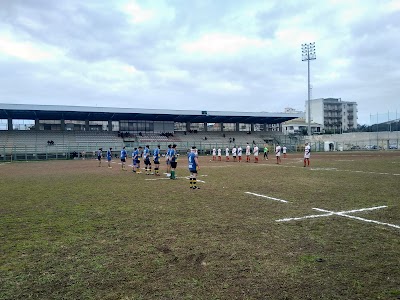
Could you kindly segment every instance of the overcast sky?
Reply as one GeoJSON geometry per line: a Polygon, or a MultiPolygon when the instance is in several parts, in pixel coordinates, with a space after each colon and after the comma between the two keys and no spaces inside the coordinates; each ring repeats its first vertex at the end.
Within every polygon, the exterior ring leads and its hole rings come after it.
{"type": "Polygon", "coordinates": [[[315,42],[317,59],[311,63],[312,98],[335,97],[358,103],[359,123],[370,123],[370,114],[397,112],[400,118],[400,1],[370,0],[323,0],[317,1],[259,0],[161,0],[137,1],[13,0],[0,0],[0,103],[42,104],[145,108],[283,112],[285,106],[304,111],[307,97],[307,63],[301,61],[301,43],[315,42]]]}

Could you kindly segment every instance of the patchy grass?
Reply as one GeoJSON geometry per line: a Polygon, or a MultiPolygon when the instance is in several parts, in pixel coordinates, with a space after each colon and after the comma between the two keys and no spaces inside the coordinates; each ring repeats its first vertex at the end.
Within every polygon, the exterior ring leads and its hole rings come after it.
{"type": "MultiPolygon", "coordinates": [[[[55,161],[1,165],[0,202],[0,299],[400,299],[400,229],[334,216],[280,223],[274,220],[316,214],[313,207],[336,211],[349,210],[384,205],[389,207],[374,211],[354,213],[354,216],[400,225],[400,175],[400,152],[351,153],[312,154],[312,168],[303,168],[300,155],[289,155],[279,167],[272,159],[258,163],[209,162],[209,157],[202,157],[200,174],[205,183],[198,183],[200,190],[191,190],[187,179],[148,181],[156,177],[121,171],[116,163],[112,170],[105,167],[98,168],[96,161],[55,161]],[[246,191],[291,201],[283,203],[246,194],[246,191]]],[[[187,176],[186,161],[182,159],[178,164],[177,176],[187,176]]]]}

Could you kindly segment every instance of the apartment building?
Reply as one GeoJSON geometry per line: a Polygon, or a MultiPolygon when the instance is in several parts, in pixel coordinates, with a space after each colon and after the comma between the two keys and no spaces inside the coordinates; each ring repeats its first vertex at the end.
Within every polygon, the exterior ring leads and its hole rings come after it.
{"type": "MultiPolygon", "coordinates": [[[[342,101],[340,98],[320,98],[310,100],[311,121],[320,124],[324,125],[324,131],[331,133],[339,133],[346,132],[353,129],[357,128],[357,103],[355,102],[342,101]]],[[[308,101],[306,101],[306,120],[308,120],[308,101]]]]}

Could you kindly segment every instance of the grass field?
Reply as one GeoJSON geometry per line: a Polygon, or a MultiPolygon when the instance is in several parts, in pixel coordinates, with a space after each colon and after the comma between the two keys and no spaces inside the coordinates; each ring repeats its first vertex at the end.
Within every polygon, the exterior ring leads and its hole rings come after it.
{"type": "Polygon", "coordinates": [[[313,153],[310,168],[303,168],[300,154],[291,154],[278,166],[273,159],[256,163],[211,162],[209,157],[200,157],[200,190],[189,190],[185,158],[178,161],[177,180],[149,180],[157,177],[122,171],[116,160],[112,169],[97,166],[96,161],[58,161],[0,164],[0,299],[367,299],[400,299],[400,152],[313,153]],[[318,211],[313,208],[339,212],[369,208],[387,206],[378,209],[336,214],[318,211]],[[280,222],[275,220],[296,217],[303,219],[280,222]],[[326,216],[311,218],[302,217],[322,214],[326,216]],[[275,199],[256,196],[245,192],[267,196],[275,199]]]}

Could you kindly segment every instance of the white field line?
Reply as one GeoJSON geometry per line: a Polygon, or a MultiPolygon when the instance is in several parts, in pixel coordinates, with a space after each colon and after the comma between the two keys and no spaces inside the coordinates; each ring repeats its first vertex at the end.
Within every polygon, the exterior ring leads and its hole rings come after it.
{"type": "Polygon", "coordinates": [[[371,223],[380,224],[378,225],[383,225],[400,229],[400,226],[388,223],[381,222],[373,220],[371,220],[359,217],[347,215],[345,214],[338,214],[338,215],[349,218],[354,219],[371,223]]]}
{"type": "Polygon", "coordinates": [[[350,213],[354,213],[358,212],[375,210],[385,208],[388,206],[378,206],[376,207],[358,209],[346,211],[335,212],[323,209],[317,208],[313,208],[311,209],[316,210],[321,212],[325,212],[325,214],[317,215],[310,215],[302,217],[288,218],[276,220],[276,222],[285,222],[290,221],[301,220],[311,218],[325,217],[335,215],[352,219],[356,219],[357,220],[380,225],[383,225],[395,228],[400,229],[400,226],[398,225],[387,223],[377,221],[363,218],[354,216],[348,215],[350,213]]]}
{"type": "Polygon", "coordinates": [[[346,214],[348,213],[361,211],[378,209],[383,208],[388,206],[378,206],[380,207],[376,207],[370,208],[350,211],[336,212],[331,212],[323,209],[313,208],[315,210],[323,212],[327,212],[332,213],[335,215],[337,215],[345,217],[362,221],[376,224],[383,225],[400,229],[400,226],[388,223],[381,222],[373,220],[363,218],[349,215],[346,214]]]}
{"type": "MultiPolygon", "coordinates": [[[[147,178],[144,180],[149,181],[164,180],[172,180],[168,177],[166,178],[147,178]]],[[[188,179],[189,181],[190,177],[178,177],[178,176],[175,178],[180,179],[188,179]]],[[[197,182],[205,183],[205,181],[197,179],[197,182]]]]}
{"type": "Polygon", "coordinates": [[[387,175],[400,176],[400,174],[383,172],[362,171],[356,170],[340,170],[336,168],[310,168],[310,170],[315,171],[313,170],[331,171],[346,172],[355,173],[372,174],[383,175],[387,175]]]}
{"type": "Polygon", "coordinates": [[[284,200],[268,196],[254,193],[250,192],[246,192],[244,193],[248,194],[264,198],[267,198],[272,200],[281,202],[285,203],[289,203],[289,201],[284,200]]]}
{"type": "Polygon", "coordinates": [[[285,164],[299,164],[303,163],[303,159],[300,160],[292,161],[285,162],[285,164]]]}
{"type": "Polygon", "coordinates": [[[357,212],[366,211],[374,210],[388,207],[386,206],[376,206],[378,207],[374,207],[368,208],[358,209],[346,211],[335,212],[323,209],[317,208],[313,208],[311,209],[319,211],[323,212],[337,214],[344,214],[357,212]]]}
{"type": "Polygon", "coordinates": [[[207,168],[222,168],[227,167],[231,167],[234,165],[223,165],[221,166],[207,166],[207,168]]]}
{"type": "Polygon", "coordinates": [[[329,213],[325,214],[315,215],[310,215],[302,217],[287,218],[281,219],[276,220],[276,222],[285,222],[299,220],[307,219],[311,218],[315,218],[329,216],[333,215],[333,213],[329,213]]]}
{"type": "Polygon", "coordinates": [[[289,165],[281,164],[253,164],[256,165],[261,166],[278,167],[295,168],[308,169],[312,171],[331,171],[344,172],[357,173],[368,174],[385,175],[400,176],[400,173],[395,173],[377,172],[367,171],[347,170],[342,170],[335,168],[312,168],[314,167],[306,168],[298,166],[289,165]]]}
{"type": "Polygon", "coordinates": [[[345,211],[335,212],[327,210],[317,208],[313,208],[311,209],[315,210],[327,213],[326,214],[316,215],[311,215],[302,217],[288,218],[276,220],[278,222],[285,222],[295,220],[300,220],[309,218],[326,217],[324,216],[339,215],[363,211],[374,210],[388,207],[386,206],[379,206],[377,207],[367,208],[351,210],[349,211],[345,211]]]}

